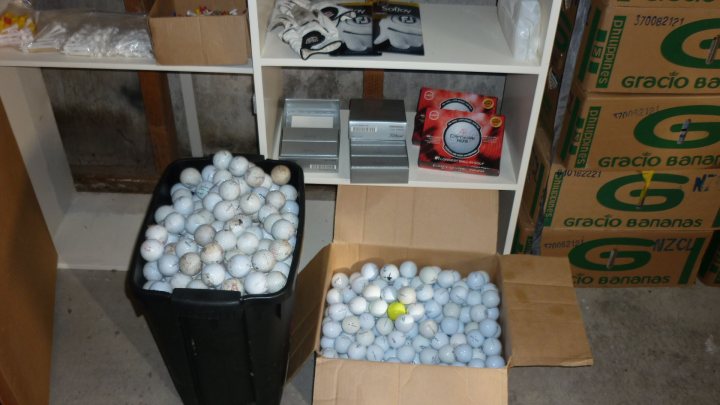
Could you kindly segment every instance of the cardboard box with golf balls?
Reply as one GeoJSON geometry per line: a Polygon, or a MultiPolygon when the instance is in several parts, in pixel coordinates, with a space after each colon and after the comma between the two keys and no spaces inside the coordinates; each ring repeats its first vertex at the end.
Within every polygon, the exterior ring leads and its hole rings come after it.
{"type": "Polygon", "coordinates": [[[375,405],[418,404],[508,404],[508,367],[538,365],[579,366],[592,364],[592,358],[566,259],[537,257],[522,255],[500,256],[496,254],[498,192],[479,190],[448,190],[440,194],[434,189],[394,187],[338,186],[334,241],[318,253],[300,274],[296,285],[293,329],[291,335],[290,373],[298,369],[312,352],[316,354],[313,404],[370,404],[375,405]],[[390,263],[397,265],[411,259],[420,267],[431,264],[458,270],[463,277],[476,270],[484,269],[497,285],[502,299],[500,306],[503,353],[508,366],[497,369],[375,362],[321,357],[320,352],[321,326],[325,309],[325,298],[334,274],[358,272],[365,263],[373,262],[379,265],[390,263]]]}
{"type": "Polygon", "coordinates": [[[677,2],[634,1],[629,8],[630,3],[606,0],[594,0],[590,9],[575,77],[585,90],[595,92],[619,92],[679,94],[716,94],[720,88],[720,56],[717,51],[720,31],[720,5],[717,1],[677,2]]]}
{"type": "Polygon", "coordinates": [[[670,170],[657,170],[605,171],[597,169],[581,169],[565,168],[561,163],[554,163],[551,169],[544,206],[544,226],[549,227],[577,229],[630,229],[634,230],[657,229],[673,230],[710,229],[720,227],[720,169],[670,170]]]}
{"type": "Polygon", "coordinates": [[[575,86],[570,96],[569,107],[561,134],[559,155],[568,168],[598,168],[606,170],[720,168],[720,95],[707,96],[699,95],[650,95],[628,94],[588,93],[575,86]]]}
{"type": "Polygon", "coordinates": [[[545,227],[539,244],[541,256],[567,257],[571,265],[575,287],[655,287],[693,285],[695,281],[702,257],[710,241],[712,230],[679,231],[675,230],[626,230],[566,229],[545,227]]]}
{"type": "Polygon", "coordinates": [[[700,266],[699,275],[700,280],[706,285],[716,287],[720,287],[720,231],[715,231],[711,241],[700,266]]]}

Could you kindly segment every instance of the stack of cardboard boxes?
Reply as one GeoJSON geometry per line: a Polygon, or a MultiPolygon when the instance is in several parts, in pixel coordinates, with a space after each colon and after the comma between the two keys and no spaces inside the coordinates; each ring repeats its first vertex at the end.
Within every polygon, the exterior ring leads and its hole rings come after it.
{"type": "MultiPolygon", "coordinates": [[[[569,257],[576,286],[661,286],[691,284],[695,280],[700,263],[713,235],[713,229],[720,227],[720,54],[720,1],[662,2],[647,0],[593,0],[589,7],[582,40],[566,110],[554,160],[536,153],[536,159],[549,175],[538,179],[530,170],[526,189],[535,187],[544,190],[543,229],[538,248],[541,255],[569,257]]],[[[522,236],[539,214],[529,202],[519,221],[516,250],[527,250],[528,240],[522,236]]],[[[525,199],[531,201],[538,198],[530,192],[525,199]]]]}

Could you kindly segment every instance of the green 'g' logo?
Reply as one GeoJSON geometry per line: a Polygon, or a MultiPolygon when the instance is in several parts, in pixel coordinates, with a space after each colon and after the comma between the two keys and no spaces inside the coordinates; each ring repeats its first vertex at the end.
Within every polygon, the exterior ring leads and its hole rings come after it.
{"type": "Polygon", "coordinates": [[[671,174],[655,173],[652,178],[652,187],[648,189],[643,200],[640,204],[643,188],[645,184],[642,174],[638,174],[621,177],[608,182],[599,189],[596,196],[598,201],[607,208],[623,211],[642,212],[653,212],[667,210],[677,206],[683,201],[684,196],[684,192],[679,189],[668,188],[664,189],[654,187],[659,183],[668,183],[676,185],[682,185],[689,182],[689,178],[683,176],[671,174]],[[639,187],[630,191],[628,196],[637,197],[637,200],[629,202],[621,201],[617,195],[619,190],[623,187],[631,184],[635,184],[639,187]],[[663,202],[647,203],[643,202],[647,200],[652,200],[652,197],[664,197],[663,202]]]}
{"type": "Polygon", "coordinates": [[[622,271],[633,270],[646,265],[651,259],[651,252],[640,250],[629,250],[623,251],[621,247],[652,247],[655,243],[650,240],[635,238],[607,238],[597,240],[589,241],[577,246],[570,251],[568,255],[570,263],[577,267],[587,270],[596,271],[622,271]],[[606,249],[594,254],[590,254],[596,249],[602,248],[606,249]],[[611,249],[606,248],[611,246],[618,247],[611,249]],[[602,259],[602,261],[597,261],[597,259],[602,259]]]}
{"type": "Polygon", "coordinates": [[[661,52],[664,58],[670,62],[680,66],[704,69],[716,69],[720,68],[720,58],[707,63],[707,54],[710,50],[717,32],[713,33],[707,32],[707,38],[701,39],[697,47],[701,50],[705,51],[705,57],[701,57],[690,55],[685,51],[685,43],[689,37],[704,31],[720,30],[720,18],[712,18],[698,21],[684,25],[669,33],[661,45],[661,52]]]}
{"type": "Polygon", "coordinates": [[[671,149],[691,149],[705,147],[720,142],[720,106],[712,105],[689,105],[661,110],[642,119],[637,125],[634,132],[635,138],[640,142],[651,147],[671,149]],[[701,116],[713,116],[716,121],[695,122],[684,119],[689,116],[701,116]],[[686,135],[694,133],[703,136],[697,139],[685,140],[686,135]],[[673,135],[674,139],[661,136],[658,132],[663,133],[666,128],[673,135]],[[674,119],[674,121],[669,121],[666,127],[659,127],[662,121],[674,119]]]}

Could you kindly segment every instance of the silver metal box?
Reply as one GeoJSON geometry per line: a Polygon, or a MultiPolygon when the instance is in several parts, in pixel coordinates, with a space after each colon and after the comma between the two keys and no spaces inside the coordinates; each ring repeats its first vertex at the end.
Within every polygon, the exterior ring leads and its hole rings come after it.
{"type": "Polygon", "coordinates": [[[338,172],[340,119],[339,100],[309,99],[286,99],[279,155],[281,159],[294,161],[306,170],[320,172],[338,172]]]}
{"type": "Polygon", "coordinates": [[[405,109],[403,100],[367,99],[353,99],[350,101],[349,124],[349,136],[351,140],[404,140],[407,135],[407,122],[405,109]]]}

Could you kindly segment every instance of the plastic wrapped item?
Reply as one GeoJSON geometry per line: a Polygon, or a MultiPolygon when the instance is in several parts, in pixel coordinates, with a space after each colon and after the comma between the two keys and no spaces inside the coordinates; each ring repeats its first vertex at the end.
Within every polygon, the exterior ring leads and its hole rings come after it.
{"type": "Polygon", "coordinates": [[[85,14],[86,18],[77,26],[77,30],[71,33],[61,48],[61,52],[68,55],[77,56],[116,57],[152,57],[152,49],[150,37],[148,32],[146,16],[141,14],[126,14],[93,12],[85,14]]]}
{"type": "Polygon", "coordinates": [[[523,61],[535,61],[539,60],[539,54],[541,43],[540,26],[541,10],[540,5],[538,0],[499,0],[497,8],[499,21],[501,28],[510,48],[514,58],[523,61]]]}
{"type": "Polygon", "coordinates": [[[92,11],[79,9],[63,9],[61,10],[49,10],[40,12],[38,18],[38,28],[34,40],[30,43],[25,45],[21,49],[28,52],[43,52],[52,51],[59,52],[71,32],[75,32],[82,23],[87,20],[92,11]]]}
{"type": "Polygon", "coordinates": [[[143,14],[132,14],[101,12],[86,9],[44,10],[39,15],[39,29],[33,41],[21,49],[30,52],[55,51],[74,56],[117,57],[138,57],[145,58],[152,57],[152,46],[147,27],[147,17],[143,14]]]}
{"type": "Polygon", "coordinates": [[[0,47],[16,47],[20,49],[32,42],[34,33],[36,28],[37,14],[33,9],[29,1],[14,0],[9,3],[0,16],[0,47]]]}

